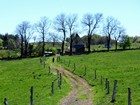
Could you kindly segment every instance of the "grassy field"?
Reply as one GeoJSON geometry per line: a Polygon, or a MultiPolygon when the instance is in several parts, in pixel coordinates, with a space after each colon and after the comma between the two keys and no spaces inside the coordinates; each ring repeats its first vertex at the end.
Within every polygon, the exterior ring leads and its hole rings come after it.
{"type": "Polygon", "coordinates": [[[65,96],[70,89],[70,85],[65,78],[64,80],[63,78],[62,85],[62,89],[59,89],[58,86],[58,77],[57,73],[51,71],[51,74],[48,74],[48,65],[46,65],[46,68],[42,67],[44,66],[40,64],[40,62],[39,58],[34,58],[32,59],[13,60],[11,61],[0,61],[0,105],[3,105],[4,98],[7,98],[9,105],[29,105],[30,101],[30,90],[31,86],[34,86],[34,101],[35,105],[57,105],[61,98],[65,96]],[[51,85],[53,80],[57,80],[54,83],[54,94],[51,93],[51,85]]]}
{"type": "MultiPolygon", "coordinates": [[[[98,51],[103,50],[107,50],[107,48],[104,48],[106,47],[102,44],[98,44],[100,45],[91,45],[91,51],[98,51]]],[[[140,48],[140,43],[132,43],[130,48],[134,49],[139,48],[140,48]]],[[[113,46],[109,49],[111,50],[115,50],[115,45],[111,45],[113,46]]],[[[117,49],[122,49],[122,47],[118,46],[117,45],[117,49]]],[[[87,49],[86,48],[86,50],[87,50],[87,49]]]]}
{"type": "Polygon", "coordinates": [[[140,50],[131,50],[133,51],[110,52],[106,52],[94,53],[87,55],[69,56],[65,56],[61,57],[61,64],[66,68],[72,71],[74,70],[74,62],[76,66],[76,70],[73,72],[81,76],[86,79],[93,88],[94,100],[95,105],[127,105],[128,99],[128,88],[131,88],[132,96],[132,104],[135,105],[139,105],[140,103],[140,64],[139,66],[140,58],[140,50]],[[112,103],[110,102],[111,100],[113,88],[114,80],[118,80],[117,87],[116,99],[115,103],[112,103]],[[107,77],[110,83],[110,93],[108,94],[106,94],[105,84],[105,80],[107,77]],[[96,69],[97,79],[94,78],[94,72],[96,69]],[[101,84],[101,78],[100,80],[101,75],[103,78],[103,84],[101,84]],[[87,68],[86,73],[85,75],[85,67],[87,68]]]}

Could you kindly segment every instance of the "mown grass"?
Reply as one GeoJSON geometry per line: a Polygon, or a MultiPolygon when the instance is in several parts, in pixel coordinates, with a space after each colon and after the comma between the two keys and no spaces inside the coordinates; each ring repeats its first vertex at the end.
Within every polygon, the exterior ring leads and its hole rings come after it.
{"type": "Polygon", "coordinates": [[[57,73],[51,71],[51,74],[48,74],[48,62],[45,69],[43,66],[42,64],[41,66],[39,59],[41,58],[35,58],[31,59],[16,60],[6,61],[0,61],[0,105],[2,105],[5,97],[6,98],[7,98],[9,105],[29,105],[30,101],[30,89],[32,85],[34,88],[34,104],[37,105],[57,105],[62,97],[63,97],[67,94],[70,89],[70,85],[65,78],[64,80],[63,78],[62,85],[62,89],[59,89],[58,86],[58,77],[57,73]],[[55,81],[54,92],[54,94],[51,93],[51,87],[52,81],[55,81]]]}
{"type": "Polygon", "coordinates": [[[110,52],[106,52],[94,53],[87,55],[67,56],[65,56],[61,57],[61,64],[66,68],[72,71],[74,70],[73,68],[74,62],[76,65],[76,70],[73,72],[81,76],[87,80],[92,87],[93,85],[94,103],[96,105],[127,105],[128,103],[128,88],[131,88],[132,96],[132,104],[135,105],[139,105],[140,103],[140,64],[139,66],[140,58],[140,50],[131,50],[133,51],[110,52]],[[118,80],[116,97],[116,101],[113,103],[110,102],[111,100],[114,82],[114,80],[118,80]],[[108,94],[106,94],[105,84],[105,80],[107,77],[110,83],[110,93],[108,94]],[[97,74],[97,79],[94,78],[94,73],[95,69],[97,74]],[[101,79],[100,79],[102,75],[103,79],[103,83],[101,86],[101,79]],[[86,76],[85,74],[85,65],[87,69],[86,76]],[[70,61],[70,66],[68,66],[69,64],[70,61]]]}

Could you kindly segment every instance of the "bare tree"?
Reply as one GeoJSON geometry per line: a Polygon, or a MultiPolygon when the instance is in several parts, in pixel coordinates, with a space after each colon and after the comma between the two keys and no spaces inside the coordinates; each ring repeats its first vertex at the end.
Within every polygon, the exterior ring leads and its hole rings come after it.
{"type": "Polygon", "coordinates": [[[64,52],[64,48],[66,37],[66,32],[67,28],[66,19],[66,15],[64,14],[59,14],[61,15],[57,15],[57,17],[55,19],[54,24],[55,26],[54,27],[58,32],[62,32],[63,34],[62,47],[61,45],[62,52],[62,56],[64,52]]]}
{"type": "Polygon", "coordinates": [[[111,17],[107,17],[106,20],[105,24],[103,28],[103,32],[106,36],[107,42],[107,49],[109,52],[110,48],[111,36],[116,34],[117,30],[117,29],[120,24],[118,21],[119,20],[114,19],[116,18],[111,17]]]}
{"type": "Polygon", "coordinates": [[[117,31],[115,35],[114,33],[115,45],[115,50],[117,50],[118,42],[119,38],[123,35],[125,34],[125,29],[123,27],[119,26],[117,29],[117,31]]]}
{"type": "Polygon", "coordinates": [[[69,29],[70,35],[70,55],[72,55],[72,41],[73,43],[72,36],[72,30],[75,28],[77,19],[77,15],[73,14],[74,15],[69,15],[66,22],[69,29]]]}
{"type": "Polygon", "coordinates": [[[54,48],[56,42],[59,40],[59,36],[55,33],[51,32],[50,34],[49,32],[50,39],[52,42],[54,48]]]}
{"type": "Polygon", "coordinates": [[[88,33],[88,52],[90,52],[91,36],[94,34],[95,28],[96,30],[99,26],[100,21],[101,22],[103,15],[100,13],[98,13],[94,15],[90,14],[85,14],[82,20],[82,24],[87,27],[88,33]]]}
{"type": "Polygon", "coordinates": [[[42,57],[44,55],[45,47],[45,38],[47,34],[50,24],[50,22],[48,18],[46,17],[41,17],[40,21],[36,24],[35,23],[35,28],[38,33],[40,34],[42,42],[42,57]]]}
{"type": "Polygon", "coordinates": [[[23,55],[27,56],[28,46],[28,44],[32,34],[31,35],[30,30],[31,26],[29,22],[25,21],[22,22],[22,23],[17,26],[16,31],[19,36],[20,36],[21,40],[21,57],[23,57],[23,55]],[[25,48],[25,49],[24,50],[24,48],[25,48]]]}

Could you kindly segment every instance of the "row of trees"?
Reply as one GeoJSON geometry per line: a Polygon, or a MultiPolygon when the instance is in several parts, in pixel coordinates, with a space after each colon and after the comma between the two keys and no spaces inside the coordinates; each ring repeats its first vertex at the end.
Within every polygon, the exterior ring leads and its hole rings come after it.
{"type": "MultiPolygon", "coordinates": [[[[20,40],[20,46],[21,58],[23,55],[26,56],[28,55],[29,41],[32,38],[35,42],[38,35],[42,43],[41,45],[42,47],[42,51],[41,55],[43,55],[45,50],[45,41],[47,37],[45,36],[51,36],[51,38],[54,42],[55,41],[61,40],[62,42],[61,50],[62,54],[63,55],[65,43],[67,37],[66,35],[67,33],[69,38],[70,36],[70,55],[72,55],[72,34],[78,30],[78,16],[75,14],[70,15],[62,14],[58,14],[53,21],[50,21],[49,18],[45,17],[43,17],[36,23],[32,25],[28,21],[24,21],[19,24],[16,29],[16,34],[20,40]],[[58,36],[58,34],[61,34],[61,36],[58,36]],[[55,33],[58,32],[57,34],[55,33]]],[[[81,20],[81,22],[80,22],[83,27],[82,32],[85,31],[87,34],[88,38],[87,42],[88,52],[92,51],[91,50],[90,46],[91,44],[91,39],[93,35],[97,32],[99,28],[102,29],[102,33],[105,37],[108,51],[109,51],[110,47],[111,38],[115,40],[116,44],[116,50],[117,48],[117,43],[120,37],[120,36],[125,34],[125,30],[122,26],[118,20],[112,17],[107,17],[104,21],[103,16],[103,14],[101,13],[98,13],[94,14],[85,14],[81,20]]],[[[31,45],[30,48],[32,47],[31,45]]]]}
{"type": "Polygon", "coordinates": [[[5,35],[0,34],[0,49],[9,49],[10,50],[17,49],[21,46],[19,46],[20,40],[18,35],[14,35],[6,33],[5,35]]]}

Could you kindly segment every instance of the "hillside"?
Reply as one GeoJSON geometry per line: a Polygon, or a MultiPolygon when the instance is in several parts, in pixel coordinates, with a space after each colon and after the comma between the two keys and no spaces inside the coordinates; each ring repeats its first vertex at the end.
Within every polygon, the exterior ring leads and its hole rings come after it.
{"type": "MultiPolygon", "coordinates": [[[[59,79],[57,73],[54,72],[52,68],[51,69],[49,73],[49,66],[47,62],[46,63],[45,68],[43,63],[42,65],[40,62],[40,58],[31,58],[29,59],[16,60],[6,61],[0,61],[0,105],[2,105],[4,101],[4,99],[5,97],[8,101],[8,105],[29,105],[30,101],[30,90],[32,85],[34,88],[33,101],[35,105],[57,105],[61,98],[63,98],[67,93],[70,90],[69,85],[63,77],[61,89],[59,89],[58,85],[58,81],[59,79]],[[52,93],[52,82],[54,82],[54,93],[52,93]]],[[[47,58],[46,60],[42,58],[43,60],[47,61],[47,58]]]]}
{"type": "Polygon", "coordinates": [[[131,94],[132,103],[135,105],[139,105],[140,101],[140,93],[139,95],[140,87],[139,89],[140,83],[140,68],[139,64],[140,60],[140,50],[133,50],[131,51],[112,52],[100,53],[95,53],[87,55],[69,56],[65,56],[61,57],[60,64],[62,64],[66,69],[70,70],[76,74],[86,79],[93,88],[94,90],[93,95],[94,93],[94,101],[95,105],[102,105],[100,104],[109,105],[124,105],[128,104],[128,88],[132,88],[131,89],[132,96],[131,94]],[[112,98],[112,94],[114,82],[114,80],[118,80],[117,84],[115,102],[113,103],[111,103],[112,98]],[[109,94],[107,94],[107,90],[105,87],[106,81],[105,83],[106,79],[107,78],[110,84],[109,87],[109,94]],[[95,70],[96,72],[96,77],[95,74],[95,70]],[[75,68],[74,70],[74,66],[75,64],[75,68]],[[102,77],[102,81],[101,79],[102,77]]]}

